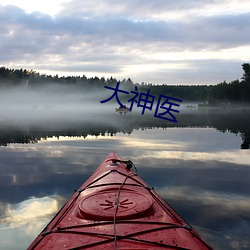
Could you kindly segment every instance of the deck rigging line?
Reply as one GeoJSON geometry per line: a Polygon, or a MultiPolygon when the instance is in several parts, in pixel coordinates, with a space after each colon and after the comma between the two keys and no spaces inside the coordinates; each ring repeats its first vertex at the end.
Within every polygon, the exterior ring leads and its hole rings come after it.
{"type": "Polygon", "coordinates": [[[120,201],[120,196],[121,190],[125,184],[128,178],[134,176],[135,174],[136,176],[138,172],[135,166],[132,161],[125,161],[115,160],[114,164],[115,163],[118,162],[125,163],[127,168],[132,169],[130,168],[135,167],[136,173],[135,173],[132,171],[128,173],[123,182],[119,187],[119,188],[117,192],[117,198],[115,204],[116,204],[116,208],[115,209],[113,222],[114,226],[114,249],[117,250],[117,238],[116,225],[117,215],[119,207],[120,201]]]}
{"type": "MultiPolygon", "coordinates": [[[[124,161],[114,159],[116,160],[111,160],[113,164],[118,162],[126,164],[126,168],[130,170],[127,175],[115,169],[111,170],[94,180],[90,183],[84,188],[78,190],[73,200],[65,210],[60,218],[55,222],[52,230],[45,231],[41,234],[44,237],[49,234],[54,233],[59,233],[78,234],[104,237],[108,237],[108,239],[101,240],[90,244],[76,247],[70,250],[76,250],[96,246],[107,243],[114,242],[114,249],[117,250],[117,241],[124,239],[132,241],[137,242],[163,247],[182,250],[187,250],[187,248],[180,247],[157,242],[139,239],[133,237],[140,235],[161,230],[182,229],[187,230],[196,238],[204,243],[210,248],[208,245],[193,232],[193,228],[188,224],[182,225],[183,224],[176,215],[175,213],[174,213],[155,195],[150,186],[145,186],[145,184],[132,177],[138,175],[138,171],[132,161],[124,161]],[[56,226],[64,216],[74,204],[82,192],[87,189],[97,187],[103,186],[114,185],[119,185],[117,193],[117,198],[115,204],[115,209],[113,219],[113,221],[109,221],[97,222],[84,225],[69,226],[61,228],[56,226]],[[180,224],[176,224],[164,222],[150,221],[152,222],[141,221],[117,220],[117,216],[119,209],[121,191],[125,185],[128,186],[140,186],[146,189],[158,203],[161,206],[171,214],[180,224]],[[149,224],[160,225],[155,228],[148,229],[136,232],[126,235],[118,235],[116,226],[119,224],[134,224],[149,224]],[[93,226],[110,225],[113,224],[113,235],[107,234],[74,231],[74,229],[88,227],[93,226]],[[101,184],[93,185],[97,182],[112,173],[112,172],[116,172],[124,176],[124,181],[121,183],[113,183],[101,184]],[[138,184],[125,183],[129,179],[134,181],[138,184]],[[134,172],[130,169],[133,168],[133,166],[136,172],[134,172]]],[[[42,238],[36,243],[36,245],[40,242],[42,238]]],[[[63,207],[57,214],[65,208],[63,207]]]]}

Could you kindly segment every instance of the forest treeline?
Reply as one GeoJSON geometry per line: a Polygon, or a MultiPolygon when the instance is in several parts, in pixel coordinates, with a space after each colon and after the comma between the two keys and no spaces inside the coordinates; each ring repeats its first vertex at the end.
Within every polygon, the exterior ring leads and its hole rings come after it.
{"type": "Polygon", "coordinates": [[[63,122],[53,119],[48,120],[34,126],[33,121],[26,122],[25,127],[21,122],[15,125],[12,121],[0,124],[0,146],[7,146],[14,143],[36,143],[41,140],[57,137],[59,141],[60,136],[75,137],[82,137],[86,138],[89,135],[98,137],[101,136],[115,136],[117,133],[130,134],[137,130],[148,130],[162,128],[162,129],[175,128],[208,128],[206,127],[212,128],[224,133],[227,132],[241,136],[242,140],[239,145],[239,148],[244,149],[250,149],[250,127],[247,125],[250,124],[250,110],[237,110],[237,112],[228,109],[226,113],[224,109],[215,111],[213,110],[208,110],[205,112],[180,112],[178,115],[178,123],[176,123],[162,119],[157,119],[148,112],[143,115],[138,115],[132,112],[130,115],[119,115],[114,112],[99,114],[97,116],[100,121],[108,120],[112,122],[101,122],[90,120],[83,120],[79,119],[63,122]]]}
{"type": "Polygon", "coordinates": [[[224,81],[215,85],[170,85],[166,84],[158,85],[154,85],[151,83],[134,83],[130,78],[121,80],[112,77],[105,79],[106,78],[92,77],[88,78],[84,75],[80,76],[64,76],[60,77],[57,75],[54,76],[45,74],[41,74],[33,70],[19,69],[11,69],[3,67],[0,67],[0,87],[9,88],[9,87],[36,88],[46,86],[53,84],[62,84],[82,89],[82,91],[87,91],[96,89],[99,91],[103,91],[105,86],[115,87],[118,81],[120,82],[119,89],[127,91],[135,91],[135,85],[138,89],[138,92],[146,93],[149,88],[150,90],[150,94],[157,97],[161,94],[186,101],[204,103],[211,105],[216,105],[236,103],[250,103],[250,64],[247,63],[242,64],[243,74],[242,78],[228,82],[224,81]]]}

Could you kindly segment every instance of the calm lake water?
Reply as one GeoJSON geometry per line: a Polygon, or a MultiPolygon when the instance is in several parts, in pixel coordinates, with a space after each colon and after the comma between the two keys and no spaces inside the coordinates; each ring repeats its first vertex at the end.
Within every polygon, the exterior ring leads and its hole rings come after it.
{"type": "Polygon", "coordinates": [[[216,249],[250,249],[250,110],[204,110],[200,111],[194,110],[183,110],[178,114],[176,123],[141,114],[95,113],[78,114],[66,113],[62,117],[54,119],[52,114],[44,116],[40,120],[36,117],[27,119],[6,117],[0,120],[0,241],[1,249],[25,249],[73,193],[91,174],[111,150],[117,152],[122,158],[132,160],[136,166],[141,177],[151,186],[183,217],[216,249]]]}

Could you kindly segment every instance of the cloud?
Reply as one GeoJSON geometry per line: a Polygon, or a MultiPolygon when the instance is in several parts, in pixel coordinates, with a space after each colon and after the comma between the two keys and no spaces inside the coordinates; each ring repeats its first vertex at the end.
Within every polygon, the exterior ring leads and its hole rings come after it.
{"type": "MultiPolygon", "coordinates": [[[[43,218],[50,217],[58,211],[59,207],[58,208],[58,203],[55,197],[44,197],[42,198],[32,198],[15,205],[8,205],[6,210],[5,211],[6,216],[1,219],[0,222],[8,224],[11,227],[19,227],[24,224],[34,224],[34,220],[40,221],[43,218]]],[[[29,233],[32,233],[32,229],[31,232],[29,233]]]]}
{"type": "MultiPolygon", "coordinates": [[[[64,4],[64,9],[60,12],[64,15],[75,15],[91,17],[104,16],[128,16],[135,19],[139,20],[160,19],[164,17],[170,20],[173,18],[181,18],[189,16],[194,14],[198,16],[205,12],[214,11],[214,8],[230,11],[230,4],[234,1],[227,1],[223,0],[219,1],[211,1],[207,0],[203,1],[194,0],[188,1],[183,0],[175,1],[167,1],[157,0],[153,1],[147,0],[143,1],[139,0],[128,0],[125,2],[119,2],[112,0],[99,1],[97,0],[90,1],[90,0],[83,2],[79,0],[70,1],[64,4]],[[229,7],[225,9],[225,5],[229,7]]],[[[244,8],[244,3],[248,4],[247,0],[242,0],[242,8],[244,8]]],[[[233,11],[237,11],[237,7],[233,6],[233,11]]]]}
{"type": "Polygon", "coordinates": [[[61,11],[54,16],[39,12],[27,12],[23,9],[12,5],[0,6],[0,36],[1,42],[0,49],[1,57],[0,62],[3,66],[30,68],[44,72],[54,72],[62,75],[69,74],[87,74],[102,76],[113,76],[121,78],[133,77],[137,81],[141,81],[157,83],[167,80],[171,83],[182,82],[214,83],[226,80],[233,80],[241,77],[240,64],[250,58],[245,55],[242,59],[240,49],[244,46],[249,49],[250,32],[249,28],[250,14],[247,10],[247,1],[242,1],[243,8],[237,6],[233,10],[234,1],[183,1],[142,1],[133,1],[119,2],[111,0],[101,1],[74,1],[66,2],[61,11]],[[235,51],[233,59],[228,57],[228,48],[235,51]],[[232,64],[238,65],[238,69],[231,70],[232,64]],[[207,72],[204,75],[200,74],[200,70],[207,72]],[[223,67],[215,67],[222,63],[223,67]],[[204,68],[203,64],[210,65],[204,68]],[[197,68],[197,72],[192,69],[197,68]]]}
{"type": "Polygon", "coordinates": [[[193,191],[195,190],[184,186],[179,188],[177,187],[171,188],[173,187],[165,187],[157,189],[157,191],[161,196],[167,200],[169,198],[195,204],[203,204],[203,206],[217,206],[221,208],[217,211],[221,211],[216,214],[220,216],[224,215],[233,214],[233,217],[240,217],[240,215],[246,213],[250,206],[250,200],[247,196],[232,195],[234,194],[228,195],[222,194],[218,192],[213,192],[197,190],[197,192],[193,191]]]}
{"type": "Polygon", "coordinates": [[[1,249],[26,249],[29,245],[42,230],[45,226],[52,218],[56,213],[62,205],[62,198],[58,196],[45,196],[47,197],[37,198],[32,197],[17,204],[5,204],[5,209],[0,219],[0,232],[1,249]],[[13,234],[16,237],[13,241],[13,234]]]}

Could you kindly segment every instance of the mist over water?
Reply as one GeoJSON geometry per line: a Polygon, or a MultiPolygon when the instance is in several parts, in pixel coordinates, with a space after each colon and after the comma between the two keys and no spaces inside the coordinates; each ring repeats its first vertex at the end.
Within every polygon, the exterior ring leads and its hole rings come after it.
{"type": "MultiPolygon", "coordinates": [[[[119,132],[130,134],[135,130],[139,128],[150,128],[154,127],[158,128],[177,127],[201,127],[208,126],[217,129],[222,132],[228,130],[233,133],[238,134],[242,137],[242,144],[238,147],[248,149],[250,144],[250,133],[249,128],[250,120],[250,109],[233,109],[222,107],[216,109],[204,108],[198,108],[197,103],[192,103],[183,101],[178,109],[179,113],[174,114],[177,119],[177,123],[154,117],[154,113],[156,106],[156,100],[151,111],[146,109],[144,115],[142,115],[142,107],[137,107],[135,102],[132,112],[124,113],[114,111],[119,105],[115,97],[109,101],[101,104],[101,101],[106,100],[112,96],[114,92],[108,89],[83,88],[64,84],[53,84],[40,87],[28,87],[24,86],[18,88],[0,89],[0,145],[7,145],[10,143],[22,143],[37,142],[38,140],[53,136],[81,136],[94,135],[96,136],[108,134],[113,135],[119,132]]],[[[123,99],[122,93],[118,93],[118,97],[124,105],[130,106],[126,99],[123,99]]]]}
{"type": "Polygon", "coordinates": [[[82,120],[86,119],[90,119],[89,115],[94,114],[98,114],[108,113],[115,110],[115,104],[106,103],[101,105],[100,101],[108,98],[105,93],[92,90],[88,91],[70,86],[58,85],[54,84],[49,86],[36,88],[35,89],[23,88],[1,89],[0,92],[0,122],[11,121],[29,121],[27,122],[42,121],[46,120],[53,121],[72,119],[82,120]]]}

